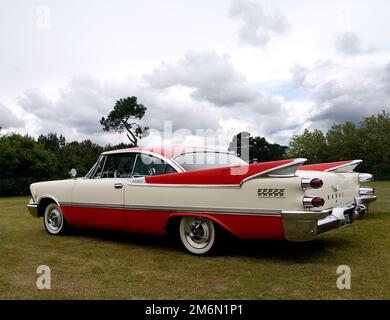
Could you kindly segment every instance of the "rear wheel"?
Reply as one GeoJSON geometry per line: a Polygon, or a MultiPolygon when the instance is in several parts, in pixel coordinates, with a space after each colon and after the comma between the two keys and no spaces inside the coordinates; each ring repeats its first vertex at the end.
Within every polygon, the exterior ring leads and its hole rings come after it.
{"type": "Polygon", "coordinates": [[[51,203],[46,207],[43,218],[44,225],[48,233],[52,235],[61,235],[65,233],[68,226],[68,225],[59,206],[55,203],[51,203]]]}
{"type": "Polygon", "coordinates": [[[200,255],[208,253],[215,247],[215,240],[216,232],[213,221],[209,219],[201,217],[187,216],[183,216],[180,222],[179,231],[181,240],[184,246],[189,252],[193,254],[200,255]]]}

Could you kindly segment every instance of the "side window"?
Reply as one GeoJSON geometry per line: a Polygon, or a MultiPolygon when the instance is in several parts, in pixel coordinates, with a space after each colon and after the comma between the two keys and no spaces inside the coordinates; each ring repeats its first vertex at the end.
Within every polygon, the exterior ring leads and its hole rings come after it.
{"type": "Polygon", "coordinates": [[[130,153],[124,154],[109,154],[104,157],[105,159],[99,163],[99,166],[95,176],[95,178],[126,178],[131,177],[131,173],[133,168],[135,158],[135,154],[130,153]]]}
{"type": "Polygon", "coordinates": [[[171,166],[162,160],[153,156],[144,154],[138,154],[134,168],[133,173],[133,177],[140,177],[147,176],[160,175],[172,173],[177,172],[171,166]]]}

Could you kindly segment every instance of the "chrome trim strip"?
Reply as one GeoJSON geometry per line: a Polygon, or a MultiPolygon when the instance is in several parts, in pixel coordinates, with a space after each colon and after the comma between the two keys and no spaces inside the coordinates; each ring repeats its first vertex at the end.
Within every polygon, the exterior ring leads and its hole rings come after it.
{"type": "Polygon", "coordinates": [[[68,202],[62,202],[61,201],[60,206],[72,206],[76,207],[93,208],[99,208],[114,209],[118,209],[122,210],[124,209],[124,205],[117,204],[101,203],[88,203],[68,202]]]}
{"type": "Polygon", "coordinates": [[[142,210],[159,211],[182,212],[207,213],[220,214],[254,215],[271,216],[280,216],[282,211],[273,209],[264,209],[242,208],[218,208],[216,207],[212,208],[192,206],[178,206],[136,205],[123,205],[107,204],[85,203],[61,202],[60,205],[63,206],[73,206],[78,207],[99,208],[116,209],[127,210],[142,210]]]}
{"type": "Polygon", "coordinates": [[[125,210],[147,210],[166,211],[185,212],[208,213],[231,214],[240,214],[255,215],[280,216],[282,210],[268,209],[270,210],[264,209],[240,208],[212,208],[192,206],[185,207],[175,206],[162,206],[140,205],[125,205],[125,210]]]}
{"type": "Polygon", "coordinates": [[[127,184],[128,186],[147,187],[159,187],[180,188],[228,188],[237,189],[241,188],[241,184],[188,184],[169,184],[149,183],[145,182],[143,183],[128,181],[127,184]]]}
{"type": "Polygon", "coordinates": [[[294,173],[290,173],[292,174],[268,174],[268,177],[275,178],[290,178],[298,176],[294,173]]]}

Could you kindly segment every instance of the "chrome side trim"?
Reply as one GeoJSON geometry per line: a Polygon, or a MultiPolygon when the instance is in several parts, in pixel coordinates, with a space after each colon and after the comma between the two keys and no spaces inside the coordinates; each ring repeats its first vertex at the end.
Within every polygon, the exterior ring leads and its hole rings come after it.
{"type": "Polygon", "coordinates": [[[290,178],[298,176],[294,173],[290,173],[292,174],[268,174],[268,177],[277,178],[290,178]]]}
{"type": "Polygon", "coordinates": [[[224,214],[250,215],[271,216],[280,216],[282,211],[273,209],[264,209],[242,208],[227,208],[221,207],[219,208],[215,207],[207,208],[209,207],[187,206],[178,206],[144,205],[125,205],[107,204],[87,203],[83,203],[63,202],[59,205],[64,206],[86,207],[91,208],[103,208],[112,209],[146,211],[144,210],[157,211],[182,212],[224,214]]]}
{"type": "Polygon", "coordinates": [[[83,207],[86,208],[98,208],[113,209],[124,210],[124,205],[117,204],[101,203],[88,203],[70,202],[61,202],[60,205],[61,206],[83,207]]]}
{"type": "Polygon", "coordinates": [[[216,184],[218,185],[212,184],[164,184],[154,183],[140,182],[136,182],[128,181],[127,184],[128,186],[147,187],[158,187],[179,188],[222,188],[237,189],[241,188],[241,184],[216,184]]]}

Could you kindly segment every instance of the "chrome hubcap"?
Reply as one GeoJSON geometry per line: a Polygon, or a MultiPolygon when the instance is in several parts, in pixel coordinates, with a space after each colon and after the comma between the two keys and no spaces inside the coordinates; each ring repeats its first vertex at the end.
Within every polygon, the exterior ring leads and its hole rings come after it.
{"type": "Polygon", "coordinates": [[[188,243],[193,247],[199,249],[203,249],[209,244],[211,235],[211,229],[209,221],[201,218],[194,218],[190,219],[187,219],[184,229],[185,231],[185,236],[188,243]]]}
{"type": "Polygon", "coordinates": [[[49,213],[47,219],[47,224],[50,229],[54,231],[58,231],[61,228],[62,224],[62,215],[59,211],[58,209],[52,209],[49,213]]]}

